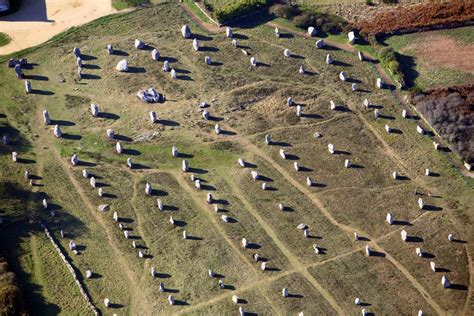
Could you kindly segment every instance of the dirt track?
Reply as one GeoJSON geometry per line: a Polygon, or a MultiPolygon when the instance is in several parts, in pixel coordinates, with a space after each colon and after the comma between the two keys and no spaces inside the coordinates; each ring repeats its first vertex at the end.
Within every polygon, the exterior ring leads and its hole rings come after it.
{"type": "Polygon", "coordinates": [[[10,44],[0,47],[0,55],[8,54],[43,43],[55,35],[71,27],[83,24],[103,16],[117,12],[111,5],[111,0],[22,0],[22,6],[19,11],[11,15],[0,18],[0,31],[9,35],[12,40],[10,44]]]}

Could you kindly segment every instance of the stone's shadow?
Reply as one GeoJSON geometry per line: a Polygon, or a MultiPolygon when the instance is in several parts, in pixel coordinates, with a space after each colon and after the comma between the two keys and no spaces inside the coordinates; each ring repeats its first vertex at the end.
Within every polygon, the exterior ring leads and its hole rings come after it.
{"type": "Polygon", "coordinates": [[[54,95],[55,93],[51,91],[35,89],[32,89],[31,92],[31,94],[43,95],[48,96],[54,95]]]}
{"type": "Polygon", "coordinates": [[[51,120],[49,125],[53,125],[66,126],[73,126],[77,125],[75,123],[71,121],[61,120],[51,120]]]}
{"type": "Polygon", "coordinates": [[[116,120],[120,118],[120,116],[112,113],[104,112],[99,112],[97,116],[100,118],[116,120]]]}

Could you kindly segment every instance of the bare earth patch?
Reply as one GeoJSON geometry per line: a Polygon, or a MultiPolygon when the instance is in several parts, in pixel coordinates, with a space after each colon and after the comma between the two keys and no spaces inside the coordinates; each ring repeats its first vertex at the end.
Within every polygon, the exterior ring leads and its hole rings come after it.
{"type": "Polygon", "coordinates": [[[429,64],[437,65],[443,67],[455,69],[472,73],[474,73],[474,54],[471,53],[474,51],[474,45],[461,44],[448,37],[439,35],[428,35],[423,42],[413,46],[417,57],[429,64]]]}
{"type": "Polygon", "coordinates": [[[13,40],[9,44],[0,48],[0,55],[4,55],[43,43],[55,35],[71,27],[83,24],[103,16],[117,12],[113,8],[110,0],[23,0],[21,9],[17,12],[11,15],[0,18],[0,30],[8,35],[13,40]]]}

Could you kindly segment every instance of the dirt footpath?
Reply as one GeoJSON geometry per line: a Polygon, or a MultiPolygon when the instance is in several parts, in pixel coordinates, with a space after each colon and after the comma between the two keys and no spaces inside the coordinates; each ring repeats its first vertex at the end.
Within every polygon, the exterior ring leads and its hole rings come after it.
{"type": "Polygon", "coordinates": [[[0,47],[0,55],[4,55],[45,42],[53,36],[73,26],[80,25],[98,18],[107,15],[117,12],[111,5],[111,0],[23,0],[22,5],[19,11],[11,15],[0,18],[0,31],[9,35],[12,40],[10,44],[0,47]]]}

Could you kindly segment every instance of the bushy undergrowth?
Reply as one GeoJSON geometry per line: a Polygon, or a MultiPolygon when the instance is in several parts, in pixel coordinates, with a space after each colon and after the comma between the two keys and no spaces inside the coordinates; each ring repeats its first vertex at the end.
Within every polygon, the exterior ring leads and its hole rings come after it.
{"type": "Polygon", "coordinates": [[[113,0],[112,3],[113,7],[118,10],[120,10],[131,7],[147,4],[149,3],[149,0],[113,0]]]}
{"type": "Polygon", "coordinates": [[[464,161],[474,162],[474,84],[466,86],[429,90],[423,93],[413,96],[413,102],[431,124],[440,134],[445,139],[451,144],[452,149],[458,153],[464,161]]]}
{"type": "Polygon", "coordinates": [[[8,263],[0,256],[0,315],[21,315],[25,313],[23,311],[24,307],[21,292],[18,286],[17,286],[14,273],[9,271],[8,263]]]}
{"type": "Polygon", "coordinates": [[[398,53],[395,51],[390,47],[384,47],[379,51],[378,55],[379,59],[384,66],[399,80],[402,85],[403,87],[404,85],[404,77],[398,56],[398,53]]]}
{"type": "Polygon", "coordinates": [[[337,34],[337,33],[349,31],[350,25],[343,18],[329,14],[301,8],[296,5],[284,4],[275,4],[270,9],[270,13],[277,17],[288,19],[292,21],[299,28],[305,29],[311,26],[325,33],[337,34]]]}
{"type": "Polygon", "coordinates": [[[270,3],[270,0],[241,0],[232,2],[221,8],[215,10],[214,15],[217,20],[221,23],[229,21],[239,16],[247,14],[260,7],[269,3],[270,3]]]}

